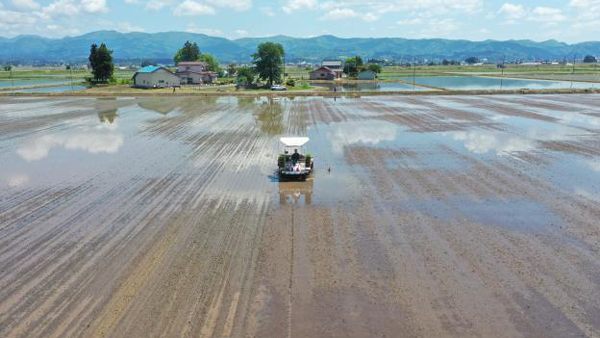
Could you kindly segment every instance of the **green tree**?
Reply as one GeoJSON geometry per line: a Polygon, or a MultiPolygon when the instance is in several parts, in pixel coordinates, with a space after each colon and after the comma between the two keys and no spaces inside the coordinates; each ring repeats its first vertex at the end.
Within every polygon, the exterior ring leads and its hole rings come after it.
{"type": "Polygon", "coordinates": [[[219,64],[215,58],[210,54],[201,54],[197,59],[192,61],[199,61],[207,63],[208,65],[207,69],[210,71],[219,72],[220,70],[219,64]]]}
{"type": "Polygon", "coordinates": [[[585,63],[596,63],[597,61],[596,57],[595,57],[591,55],[587,55],[587,57],[586,55],[583,61],[585,63]]]}
{"type": "Polygon", "coordinates": [[[259,44],[258,51],[252,55],[256,72],[260,79],[266,79],[269,86],[271,86],[275,81],[279,81],[283,73],[283,57],[285,53],[282,45],[277,43],[267,42],[259,44]]]}
{"type": "Polygon", "coordinates": [[[250,67],[240,67],[236,69],[237,78],[236,76],[237,81],[236,82],[241,85],[245,85],[246,86],[251,84],[254,82],[255,72],[254,68],[250,67]]]}
{"type": "Polygon", "coordinates": [[[372,63],[367,65],[367,69],[374,72],[378,74],[381,73],[382,69],[381,65],[372,63]]]}
{"type": "Polygon", "coordinates": [[[193,61],[197,61],[201,54],[199,47],[195,42],[193,43],[186,41],[183,48],[179,49],[174,57],[174,61],[176,64],[180,62],[193,61]]]}
{"type": "Polygon", "coordinates": [[[475,57],[470,57],[466,59],[465,58],[465,62],[468,64],[472,65],[478,63],[479,63],[479,59],[475,57]]]}
{"type": "Polygon", "coordinates": [[[89,58],[90,64],[92,68],[92,73],[94,78],[94,82],[106,82],[112,78],[114,70],[114,67],[112,55],[112,50],[111,52],[103,42],[99,48],[96,44],[92,45],[89,58]]]}
{"type": "Polygon", "coordinates": [[[346,59],[344,69],[344,73],[351,77],[357,77],[358,73],[363,70],[365,69],[362,59],[360,56],[354,56],[356,57],[346,59]]]}
{"type": "Polygon", "coordinates": [[[12,70],[12,66],[10,65],[6,65],[3,67],[4,71],[10,71],[12,70]]]}
{"type": "Polygon", "coordinates": [[[231,77],[235,76],[236,70],[236,64],[234,63],[232,63],[228,65],[227,69],[229,77],[231,77]]]}

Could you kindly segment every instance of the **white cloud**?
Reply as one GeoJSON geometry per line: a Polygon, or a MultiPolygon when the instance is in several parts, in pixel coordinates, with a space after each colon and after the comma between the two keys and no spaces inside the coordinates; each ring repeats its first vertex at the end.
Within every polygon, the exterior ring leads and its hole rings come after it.
{"type": "Polygon", "coordinates": [[[190,33],[203,34],[211,36],[224,36],[224,34],[221,30],[212,28],[201,28],[196,25],[197,24],[191,23],[189,24],[188,24],[186,28],[186,32],[190,33]]]}
{"type": "Polygon", "coordinates": [[[367,13],[361,17],[362,19],[363,20],[367,22],[373,22],[378,20],[379,18],[379,16],[373,13],[369,12],[370,13],[367,13]]]}
{"type": "Polygon", "coordinates": [[[136,26],[128,22],[123,22],[119,24],[118,23],[117,29],[118,31],[123,33],[138,32],[143,32],[146,30],[145,29],[139,26],[136,26]]]}
{"type": "Polygon", "coordinates": [[[164,1],[157,0],[154,0],[147,2],[145,6],[145,9],[151,11],[158,11],[165,7],[168,4],[164,1]]]}
{"type": "Polygon", "coordinates": [[[73,16],[79,13],[79,9],[77,4],[72,0],[57,0],[42,9],[38,14],[45,19],[48,20],[58,17],[65,16],[73,16]]]}
{"type": "Polygon", "coordinates": [[[499,13],[504,15],[507,19],[511,20],[520,19],[524,18],[527,14],[527,13],[523,5],[519,5],[508,3],[504,3],[501,7],[499,11],[499,13]]]}
{"type": "Polygon", "coordinates": [[[325,20],[338,20],[357,17],[357,15],[355,11],[351,9],[345,8],[335,8],[327,13],[320,19],[325,20]]]}
{"type": "Polygon", "coordinates": [[[359,18],[364,21],[369,22],[373,22],[378,20],[379,16],[373,13],[358,14],[357,12],[352,9],[348,8],[333,8],[320,18],[320,20],[340,20],[352,18],[359,18]]]}
{"type": "Polygon", "coordinates": [[[236,36],[240,37],[244,37],[248,36],[248,32],[247,31],[242,29],[239,29],[235,31],[236,36]]]}
{"type": "Polygon", "coordinates": [[[422,23],[422,19],[418,18],[412,18],[414,19],[401,20],[397,21],[397,24],[402,26],[407,25],[418,25],[422,23]]]}
{"type": "Polygon", "coordinates": [[[312,9],[317,8],[318,4],[319,3],[315,0],[288,0],[288,2],[281,8],[284,12],[289,14],[297,10],[308,9],[312,9]]]}
{"type": "Polygon", "coordinates": [[[548,24],[555,24],[567,20],[567,18],[560,9],[553,8],[547,7],[535,7],[528,19],[533,21],[540,22],[548,24]]]}
{"type": "Polygon", "coordinates": [[[104,13],[108,12],[108,8],[106,4],[106,0],[82,0],[81,3],[81,7],[83,11],[90,13],[104,13]]]}
{"type": "Polygon", "coordinates": [[[213,15],[216,13],[212,7],[190,0],[186,0],[178,5],[174,8],[173,13],[176,16],[187,16],[208,15],[213,15]]]}
{"type": "Polygon", "coordinates": [[[10,0],[10,1],[12,5],[15,9],[23,11],[34,10],[41,8],[40,4],[33,0],[10,0]]]}
{"type": "Polygon", "coordinates": [[[37,20],[34,16],[21,12],[12,11],[3,9],[2,3],[0,3],[0,29],[4,32],[0,33],[0,34],[5,35],[15,35],[22,34],[21,28],[30,27],[36,24],[37,20]]]}
{"type": "Polygon", "coordinates": [[[250,9],[252,6],[252,0],[206,0],[206,2],[219,7],[224,7],[231,8],[237,11],[242,11],[250,9]]]}
{"type": "Polygon", "coordinates": [[[266,16],[271,17],[275,17],[276,14],[275,13],[271,7],[267,6],[263,7],[261,7],[261,12],[263,12],[266,16]]]}

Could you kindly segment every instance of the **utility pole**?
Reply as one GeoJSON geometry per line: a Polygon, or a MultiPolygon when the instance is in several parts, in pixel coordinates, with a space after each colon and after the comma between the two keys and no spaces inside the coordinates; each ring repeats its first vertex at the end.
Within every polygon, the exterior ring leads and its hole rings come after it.
{"type": "Polygon", "coordinates": [[[576,54],[574,54],[573,63],[572,74],[571,78],[571,82],[570,86],[572,90],[573,87],[573,83],[575,70],[576,58],[576,54]]]}
{"type": "Polygon", "coordinates": [[[414,56],[413,59],[413,90],[416,90],[416,56],[414,56]]]}
{"type": "Polygon", "coordinates": [[[72,65],[73,64],[69,63],[70,79],[71,79],[70,84],[71,82],[71,91],[74,92],[73,82],[72,65]]]}

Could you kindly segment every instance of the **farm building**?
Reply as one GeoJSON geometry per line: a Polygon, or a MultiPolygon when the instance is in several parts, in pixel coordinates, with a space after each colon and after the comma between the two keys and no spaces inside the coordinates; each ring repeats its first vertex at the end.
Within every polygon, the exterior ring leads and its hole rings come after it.
{"type": "Polygon", "coordinates": [[[327,67],[321,67],[309,73],[309,78],[312,80],[334,80],[337,76],[335,72],[329,68],[327,67]]]}
{"type": "Polygon", "coordinates": [[[208,64],[204,62],[180,62],[178,65],[178,70],[176,74],[181,78],[181,84],[195,84],[210,83],[214,82],[217,78],[216,72],[208,71],[208,64]]]}
{"type": "Polygon", "coordinates": [[[339,60],[324,60],[321,65],[322,67],[326,67],[333,71],[335,74],[337,79],[338,78],[342,78],[343,74],[343,62],[339,60]]]}
{"type": "Polygon", "coordinates": [[[133,79],[135,87],[144,88],[162,88],[180,86],[181,79],[178,76],[167,69],[163,67],[152,66],[148,66],[140,69],[134,74],[133,79]]]}
{"type": "Polygon", "coordinates": [[[361,80],[375,80],[376,76],[377,78],[377,73],[374,72],[370,70],[366,70],[361,72],[358,74],[358,79],[361,80]]]}

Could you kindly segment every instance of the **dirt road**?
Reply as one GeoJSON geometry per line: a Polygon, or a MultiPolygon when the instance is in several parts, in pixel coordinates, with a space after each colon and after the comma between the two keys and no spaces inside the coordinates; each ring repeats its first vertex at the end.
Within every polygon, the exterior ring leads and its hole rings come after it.
{"type": "Polygon", "coordinates": [[[108,99],[62,98],[0,98],[0,337],[526,337],[600,337],[600,95],[498,96],[458,96],[330,98],[130,98],[108,99]],[[312,179],[304,183],[279,182],[274,174],[279,136],[308,135],[318,170],[312,179]]]}

